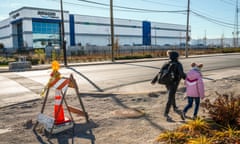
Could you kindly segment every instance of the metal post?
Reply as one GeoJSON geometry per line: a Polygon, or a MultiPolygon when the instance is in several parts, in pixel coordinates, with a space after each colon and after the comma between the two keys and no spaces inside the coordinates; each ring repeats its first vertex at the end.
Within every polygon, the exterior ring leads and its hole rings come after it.
{"type": "Polygon", "coordinates": [[[114,58],[114,44],[115,46],[114,41],[114,30],[113,15],[113,4],[112,0],[110,0],[110,18],[111,32],[111,40],[112,54],[112,61],[113,63],[115,59],[114,58]]]}
{"type": "Polygon", "coordinates": [[[185,57],[188,58],[188,43],[190,39],[189,36],[189,18],[190,4],[190,0],[188,0],[188,4],[187,13],[187,21],[186,34],[186,38],[185,51],[185,57]]]}
{"type": "Polygon", "coordinates": [[[60,0],[61,12],[61,45],[63,50],[64,60],[64,66],[67,66],[67,62],[66,47],[65,35],[64,24],[64,18],[63,7],[62,0],[60,0]]]}

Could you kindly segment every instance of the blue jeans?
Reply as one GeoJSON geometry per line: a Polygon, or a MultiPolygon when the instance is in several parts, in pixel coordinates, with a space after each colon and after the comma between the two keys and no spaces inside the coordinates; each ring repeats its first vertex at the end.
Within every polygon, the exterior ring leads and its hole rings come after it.
{"type": "Polygon", "coordinates": [[[193,101],[195,101],[195,105],[194,112],[193,116],[197,116],[200,102],[200,97],[189,97],[188,95],[188,103],[185,107],[183,111],[183,113],[187,113],[188,110],[192,107],[193,103],[193,101]]]}

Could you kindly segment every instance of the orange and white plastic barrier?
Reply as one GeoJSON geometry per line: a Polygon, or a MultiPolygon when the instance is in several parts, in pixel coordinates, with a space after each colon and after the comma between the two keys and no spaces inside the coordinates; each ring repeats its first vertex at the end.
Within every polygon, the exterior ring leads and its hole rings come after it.
{"type": "Polygon", "coordinates": [[[58,90],[62,90],[64,93],[67,89],[69,84],[69,79],[63,78],[60,79],[54,83],[53,82],[53,86],[52,87],[58,90]]]}

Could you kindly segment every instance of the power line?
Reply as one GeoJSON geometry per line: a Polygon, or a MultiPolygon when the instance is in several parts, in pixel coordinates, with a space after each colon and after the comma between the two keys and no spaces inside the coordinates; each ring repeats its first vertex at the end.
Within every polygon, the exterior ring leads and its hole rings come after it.
{"type": "MultiPolygon", "coordinates": [[[[65,2],[67,1],[63,2],[63,3],[76,6],[77,5],[85,7],[94,8],[106,10],[110,10],[109,9],[107,6],[106,8],[107,4],[106,4],[105,8],[103,5],[103,7],[97,6],[92,6],[84,4],[75,3],[71,2],[65,2]]],[[[150,12],[148,11],[144,11],[136,10],[132,9],[134,10],[128,9],[124,9],[116,8],[113,10],[117,11],[132,12],[148,13],[150,12]]],[[[50,0],[48,1],[53,1],[58,3],[59,0],[50,0]]]]}
{"type": "Polygon", "coordinates": [[[217,20],[216,19],[205,16],[193,11],[192,9],[191,12],[192,13],[195,15],[208,21],[222,26],[224,27],[233,29],[234,24],[232,23],[228,23],[223,21],[217,20]]]}
{"type": "MultiPolygon", "coordinates": [[[[211,18],[210,16],[206,16],[202,14],[198,13],[200,12],[196,12],[192,10],[190,11],[197,16],[206,20],[215,24],[221,25],[221,26],[229,28],[233,28],[234,24],[225,22],[224,20],[220,21],[222,20],[218,20],[215,18],[211,18]]],[[[165,11],[153,10],[137,8],[129,7],[119,6],[116,5],[112,7],[121,8],[127,10],[134,10],[136,12],[155,12],[157,13],[162,12],[173,13],[177,13],[186,14],[187,10],[181,10],[169,11],[165,11]]],[[[102,3],[86,0],[77,0],[79,1],[95,4],[106,6],[108,6],[110,5],[102,3]]],[[[150,2],[159,3],[159,4],[161,3],[149,0],[147,0],[146,1],[150,2]]]]}
{"type": "Polygon", "coordinates": [[[155,4],[163,5],[175,7],[179,7],[183,8],[184,7],[185,9],[185,6],[182,6],[170,4],[161,2],[158,1],[158,2],[150,0],[141,0],[141,1],[155,4]]]}
{"type": "Polygon", "coordinates": [[[219,0],[222,2],[227,4],[232,5],[234,6],[235,4],[232,0],[232,3],[230,0],[226,1],[228,0],[219,0]]]}
{"type": "MultiPolygon", "coordinates": [[[[145,9],[130,7],[120,6],[114,5],[113,7],[124,9],[131,10],[141,11],[155,13],[160,13],[158,12],[165,13],[184,13],[187,11],[185,10],[179,10],[169,11],[165,11],[155,10],[145,9]]],[[[109,4],[102,3],[86,0],[77,0],[80,1],[88,3],[100,5],[109,7],[109,4]]]]}
{"type": "Polygon", "coordinates": [[[193,11],[201,15],[204,15],[205,17],[209,17],[213,19],[218,19],[220,21],[232,21],[230,20],[224,19],[217,17],[219,18],[215,17],[214,17],[208,14],[201,11],[194,9],[190,9],[193,11]]]}
{"type": "MultiPolygon", "coordinates": [[[[71,2],[63,2],[63,3],[76,6],[77,5],[85,7],[94,8],[105,10],[109,10],[110,9],[106,7],[96,6],[92,6],[84,4],[75,3],[71,2]]],[[[118,9],[114,9],[117,11],[132,12],[139,12],[141,11],[132,10],[128,10],[118,9]]],[[[57,0],[51,0],[57,2],[59,1],[57,0]]]]}
{"type": "MultiPolygon", "coordinates": [[[[182,14],[184,13],[184,10],[168,11],[151,10],[147,9],[141,9],[128,7],[118,6],[112,6],[116,8],[113,10],[117,11],[132,12],[148,13],[159,13],[163,12],[164,14],[164,12],[169,13],[167,12],[172,13],[176,13],[174,12],[182,14]]],[[[99,3],[100,2],[87,1],[83,0],[79,0],[77,1],[87,2],[85,3],[95,4],[103,6],[104,7],[97,6],[93,6],[82,4],[77,3],[69,2],[64,1],[63,3],[71,5],[77,5],[85,7],[96,8],[100,9],[109,10],[109,4],[99,3]]],[[[59,0],[48,0],[50,1],[54,1],[58,3],[59,0]]]]}
{"type": "MultiPolygon", "coordinates": [[[[105,10],[110,8],[96,6],[91,6],[89,5],[76,3],[70,2],[66,1],[68,2],[64,1],[63,2],[63,3],[71,5],[75,5],[76,7],[76,5],[86,7],[92,8],[105,9],[105,10]]],[[[60,1],[58,0],[50,0],[48,1],[53,1],[57,3],[60,1]]]]}
{"type": "MultiPolygon", "coordinates": [[[[169,13],[182,14],[186,14],[187,10],[183,10],[165,11],[155,10],[145,9],[139,8],[129,7],[114,5],[115,9],[113,10],[119,11],[130,12],[147,13],[169,13]]],[[[211,16],[206,16],[206,14],[200,14],[202,13],[196,10],[190,10],[192,14],[194,14],[196,16],[206,20],[213,23],[224,27],[233,29],[234,25],[235,24],[225,22],[225,20],[219,20],[215,18],[209,17],[211,16]]],[[[109,4],[102,3],[88,0],[77,0],[83,2],[90,4],[93,4],[102,6],[104,7],[93,6],[76,3],[66,2],[63,3],[74,5],[79,5],[83,6],[92,7],[96,8],[109,10],[109,4]]],[[[146,2],[162,4],[167,4],[165,3],[156,2],[151,0],[146,0],[146,2]]],[[[54,1],[58,1],[56,0],[51,0],[54,1]]]]}

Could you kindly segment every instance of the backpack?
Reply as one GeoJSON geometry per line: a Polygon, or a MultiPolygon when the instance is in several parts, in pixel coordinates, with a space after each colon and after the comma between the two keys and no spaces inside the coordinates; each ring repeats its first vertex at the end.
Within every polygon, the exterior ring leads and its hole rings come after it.
{"type": "Polygon", "coordinates": [[[159,73],[158,79],[158,83],[160,84],[167,85],[171,84],[176,80],[175,69],[175,63],[170,62],[170,63],[165,64],[161,69],[159,73]]]}

